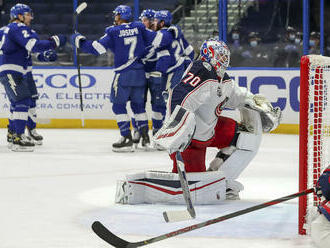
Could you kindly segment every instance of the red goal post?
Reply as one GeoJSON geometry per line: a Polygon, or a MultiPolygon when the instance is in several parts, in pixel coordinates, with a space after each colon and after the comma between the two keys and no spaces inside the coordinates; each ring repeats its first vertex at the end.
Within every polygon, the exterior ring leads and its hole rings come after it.
{"type": "MultiPolygon", "coordinates": [[[[300,78],[300,107],[299,148],[299,191],[305,190],[314,186],[322,171],[326,168],[329,163],[329,146],[330,108],[329,104],[330,72],[330,58],[319,55],[309,55],[301,57],[300,78]]],[[[316,206],[320,203],[315,194],[311,194],[299,197],[299,234],[308,234],[310,229],[310,224],[317,211],[316,206]]]]}

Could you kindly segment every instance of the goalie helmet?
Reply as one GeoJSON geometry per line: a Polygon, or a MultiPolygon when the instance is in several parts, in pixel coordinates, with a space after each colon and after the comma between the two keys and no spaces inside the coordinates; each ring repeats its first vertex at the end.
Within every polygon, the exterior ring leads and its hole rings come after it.
{"type": "Polygon", "coordinates": [[[170,11],[166,10],[162,10],[160,11],[156,11],[155,16],[154,14],[154,18],[158,20],[158,24],[160,21],[164,21],[165,26],[170,26],[172,21],[172,15],[170,11]]]}
{"type": "Polygon", "coordinates": [[[143,17],[145,17],[149,19],[153,19],[156,11],[152,9],[146,9],[144,10],[143,10],[140,16],[140,19],[141,21],[143,17]]]}
{"type": "Polygon", "coordinates": [[[222,79],[226,70],[229,65],[230,59],[230,51],[228,47],[225,42],[222,41],[215,38],[211,38],[205,41],[204,41],[200,49],[200,54],[201,60],[208,62],[213,66],[216,71],[217,75],[222,79]]]}
{"type": "Polygon", "coordinates": [[[130,7],[126,5],[121,5],[117,6],[113,12],[115,16],[118,15],[120,15],[120,19],[122,19],[128,21],[129,21],[129,18],[130,20],[132,14],[131,7],[130,7]]]}
{"type": "Polygon", "coordinates": [[[30,13],[32,17],[33,15],[33,13],[31,8],[27,5],[19,3],[17,3],[17,4],[13,6],[10,10],[10,19],[17,19],[19,14],[23,15],[27,13],[30,13]]]}

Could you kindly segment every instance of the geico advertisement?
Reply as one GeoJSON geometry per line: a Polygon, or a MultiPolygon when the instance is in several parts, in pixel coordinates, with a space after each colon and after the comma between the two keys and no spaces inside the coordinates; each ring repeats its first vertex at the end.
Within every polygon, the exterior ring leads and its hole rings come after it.
{"type": "MultiPolygon", "coordinates": [[[[33,69],[33,74],[37,87],[39,95],[39,100],[37,101],[38,117],[41,118],[58,118],[71,119],[80,118],[81,114],[80,103],[80,98],[79,83],[77,69],[63,69],[59,68],[41,69],[33,69]]],[[[111,108],[110,99],[110,90],[113,79],[113,72],[109,69],[81,69],[81,76],[82,94],[84,114],[86,119],[114,119],[111,108]]],[[[9,110],[9,102],[2,86],[0,93],[1,95],[1,111],[2,117],[6,117],[9,110]]]]}
{"type": "MultiPolygon", "coordinates": [[[[298,124],[299,113],[299,70],[273,69],[269,70],[259,69],[229,69],[228,73],[234,81],[243,87],[247,87],[253,94],[260,93],[266,96],[274,106],[279,106],[283,111],[283,118],[282,123],[289,124],[298,124]]],[[[77,69],[46,68],[44,69],[38,68],[33,70],[34,79],[35,79],[39,94],[39,99],[37,104],[39,118],[80,118],[80,99],[77,69]]],[[[111,109],[110,99],[110,90],[113,78],[113,71],[109,69],[97,68],[81,69],[82,94],[85,119],[115,119],[111,109]]],[[[9,103],[2,86],[0,92],[0,113],[1,117],[6,117],[9,110],[9,103]]],[[[150,106],[146,109],[150,112],[150,106]]]]}

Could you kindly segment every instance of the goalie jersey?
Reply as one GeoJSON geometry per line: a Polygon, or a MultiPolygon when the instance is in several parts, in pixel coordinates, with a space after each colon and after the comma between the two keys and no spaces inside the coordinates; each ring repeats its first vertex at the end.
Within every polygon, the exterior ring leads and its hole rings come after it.
{"type": "Polygon", "coordinates": [[[174,88],[170,94],[169,103],[170,115],[176,106],[176,105],[180,105],[189,111],[195,113],[196,123],[196,128],[193,139],[200,141],[206,141],[210,139],[214,136],[214,128],[221,113],[225,107],[234,109],[236,108],[243,107],[246,98],[253,96],[246,88],[240,87],[225,73],[223,78],[218,78],[216,72],[212,66],[208,63],[200,60],[196,60],[189,65],[180,83],[174,88]]]}
{"type": "Polygon", "coordinates": [[[318,182],[321,187],[323,196],[324,196],[326,200],[320,204],[320,205],[318,208],[321,213],[330,221],[330,166],[328,166],[320,177],[318,181],[318,182]]]}

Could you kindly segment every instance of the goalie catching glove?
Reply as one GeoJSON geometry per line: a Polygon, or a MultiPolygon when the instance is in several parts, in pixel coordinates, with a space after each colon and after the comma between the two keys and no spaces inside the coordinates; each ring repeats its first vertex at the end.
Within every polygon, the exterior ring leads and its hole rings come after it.
{"type": "Polygon", "coordinates": [[[280,123],[282,115],[281,109],[278,107],[273,108],[271,104],[264,96],[260,94],[255,94],[252,98],[248,98],[248,99],[245,103],[245,107],[256,111],[260,113],[261,120],[263,132],[267,133],[277,128],[280,123]]]}
{"type": "Polygon", "coordinates": [[[195,117],[194,113],[191,112],[179,105],[177,105],[168,120],[164,124],[162,128],[153,136],[153,140],[156,144],[161,146],[167,149],[170,154],[171,154],[177,151],[183,152],[189,145],[194,134],[196,124],[195,117]]]}

